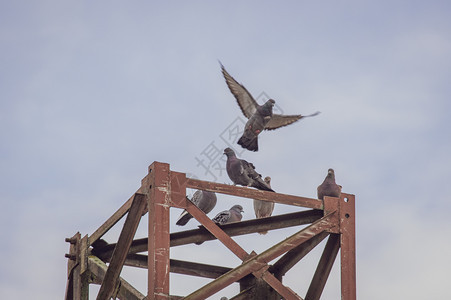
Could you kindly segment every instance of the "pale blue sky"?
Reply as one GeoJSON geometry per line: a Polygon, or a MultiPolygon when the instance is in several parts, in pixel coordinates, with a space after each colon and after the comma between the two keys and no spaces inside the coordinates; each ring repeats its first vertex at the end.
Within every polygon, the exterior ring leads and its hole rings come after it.
{"type": "MultiPolygon", "coordinates": [[[[264,91],[287,114],[322,112],[319,116],[301,121],[288,127],[261,134],[259,153],[243,152],[242,157],[254,163],[262,174],[271,176],[274,190],[313,198],[329,167],[335,168],[337,180],[346,192],[355,194],[357,201],[357,279],[359,299],[443,299],[451,297],[448,286],[451,246],[450,196],[451,136],[449,123],[451,63],[451,4],[447,1],[288,1],[282,2],[256,1],[215,3],[200,1],[162,3],[105,1],[98,2],[24,1],[1,1],[0,6],[0,150],[1,202],[0,295],[2,299],[62,299],[65,290],[67,245],[63,239],[76,233],[90,234],[136,190],[153,160],[170,163],[173,170],[189,173],[206,180],[214,180],[195,161],[211,143],[222,150],[226,145],[220,136],[241,114],[221,75],[218,61],[256,97],[264,91]]],[[[188,246],[171,249],[176,258],[197,257],[202,260],[233,267],[239,262],[213,241],[201,247],[188,246]]],[[[273,232],[265,242],[260,236],[236,239],[247,250],[263,251],[271,243],[286,236],[285,232],[273,232]]],[[[218,204],[210,216],[238,202],[245,208],[244,220],[254,218],[251,201],[218,195],[218,204]]],[[[312,274],[299,267],[285,281],[303,297],[312,274]]],[[[324,294],[324,299],[338,299],[339,270],[335,267],[324,294]]],[[[187,284],[170,286],[173,294],[184,295],[195,283],[191,277],[174,277],[187,284]]],[[[145,272],[135,273],[124,270],[130,281],[145,290],[145,272]]],[[[234,287],[212,297],[231,296],[238,289],[234,287]]],[[[215,171],[218,182],[230,183],[228,177],[215,171]]],[[[289,207],[277,206],[275,214],[293,211],[289,207]]],[[[305,262],[306,270],[317,262],[305,262]]],[[[195,228],[197,224],[191,221],[186,228],[195,228]]],[[[145,236],[145,225],[137,234],[145,236]]],[[[174,209],[172,214],[175,218],[181,212],[174,209]]]]}

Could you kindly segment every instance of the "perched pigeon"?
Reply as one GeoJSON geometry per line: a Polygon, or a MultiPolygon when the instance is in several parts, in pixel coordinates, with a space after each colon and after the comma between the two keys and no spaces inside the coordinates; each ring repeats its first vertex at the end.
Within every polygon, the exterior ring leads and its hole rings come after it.
{"type": "Polygon", "coordinates": [[[211,220],[215,222],[216,223],[221,224],[221,225],[229,223],[241,221],[242,217],[241,211],[242,212],[244,212],[242,206],[240,205],[234,205],[230,210],[226,210],[219,213],[211,220]]]}
{"type": "MultiPolygon", "coordinates": [[[[254,199],[253,201],[254,211],[257,218],[271,217],[274,207],[275,203],[273,202],[261,200],[254,199]]],[[[267,185],[270,186],[270,183],[271,179],[268,175],[264,180],[267,185]]],[[[263,231],[258,233],[262,234],[266,234],[268,232],[266,231],[263,231]]]]}
{"type": "Polygon", "coordinates": [[[225,148],[224,153],[227,157],[226,167],[227,173],[229,177],[235,185],[237,184],[248,187],[250,186],[262,190],[270,191],[274,192],[274,190],[263,181],[261,175],[256,172],[253,164],[249,163],[245,160],[237,158],[234,152],[231,148],[225,148]]]}
{"type": "Polygon", "coordinates": [[[226,82],[231,92],[235,97],[242,112],[248,120],[245,126],[245,130],[242,136],[238,141],[238,144],[251,151],[258,151],[258,135],[264,130],[273,130],[293,123],[304,117],[316,116],[319,112],[309,115],[287,115],[273,114],[272,110],[275,103],[275,101],[271,99],[267,101],[263,105],[259,105],[256,101],[243,85],[237,82],[233,77],[229,75],[221,63],[221,68],[226,82]]]}
{"type": "Polygon", "coordinates": [[[320,198],[322,201],[324,196],[336,197],[340,197],[342,188],[341,186],[336,184],[334,170],[332,169],[328,169],[328,173],[322,184],[318,186],[317,191],[317,195],[319,200],[320,198]]]}
{"type": "MultiPolygon", "coordinates": [[[[217,202],[217,198],[215,193],[213,192],[207,191],[197,190],[190,201],[205,213],[208,214],[215,206],[217,202]]],[[[193,216],[185,210],[184,209],[176,223],[176,224],[182,226],[186,225],[187,223],[193,216]]]]}

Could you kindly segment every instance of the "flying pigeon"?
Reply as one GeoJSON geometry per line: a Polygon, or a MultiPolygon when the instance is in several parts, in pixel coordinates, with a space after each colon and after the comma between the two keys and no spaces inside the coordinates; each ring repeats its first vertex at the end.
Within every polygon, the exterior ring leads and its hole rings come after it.
{"type": "Polygon", "coordinates": [[[317,191],[317,195],[319,200],[320,198],[322,201],[324,196],[336,197],[340,197],[342,188],[341,186],[336,184],[335,179],[335,174],[333,169],[328,169],[328,173],[324,180],[322,184],[318,186],[317,191]]]}
{"type": "Polygon", "coordinates": [[[244,212],[242,206],[240,205],[234,205],[230,210],[226,210],[219,213],[211,220],[214,222],[222,225],[224,224],[241,221],[242,217],[241,211],[242,212],[244,212]]]}
{"type": "Polygon", "coordinates": [[[240,108],[245,117],[249,119],[246,124],[244,132],[238,142],[242,147],[251,151],[258,151],[258,135],[264,130],[273,130],[293,123],[305,117],[310,117],[318,115],[321,112],[317,112],[310,115],[289,115],[273,114],[272,110],[275,103],[274,99],[270,99],[260,106],[243,85],[237,82],[233,77],[229,75],[222,64],[221,65],[222,73],[231,92],[235,97],[240,108]]]}
{"type": "MultiPolygon", "coordinates": [[[[254,199],[253,201],[254,211],[257,218],[262,218],[271,216],[274,209],[275,202],[254,199]]],[[[270,183],[271,179],[268,175],[264,180],[267,185],[270,186],[270,183]]],[[[262,234],[266,234],[268,232],[266,231],[263,231],[258,233],[262,234]]]]}
{"type": "MultiPolygon", "coordinates": [[[[197,190],[190,201],[205,213],[208,214],[215,206],[217,202],[217,198],[215,193],[213,192],[207,191],[197,190]]],[[[186,225],[189,220],[194,217],[187,211],[185,209],[181,214],[176,223],[177,225],[182,226],[186,225]]]]}
{"type": "Polygon", "coordinates": [[[248,162],[245,160],[237,158],[234,152],[231,148],[225,148],[224,153],[227,157],[226,167],[227,173],[229,177],[235,185],[238,184],[243,186],[252,187],[262,190],[270,191],[274,192],[268,184],[263,181],[261,175],[256,172],[253,164],[248,162]]]}

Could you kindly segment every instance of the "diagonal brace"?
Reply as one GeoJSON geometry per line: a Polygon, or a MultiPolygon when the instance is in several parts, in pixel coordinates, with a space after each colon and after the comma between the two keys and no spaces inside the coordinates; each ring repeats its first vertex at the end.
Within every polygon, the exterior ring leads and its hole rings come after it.
{"type": "Polygon", "coordinates": [[[146,197],[142,194],[135,194],[135,195],[116,246],[113,252],[110,264],[107,270],[98,294],[97,296],[97,300],[105,300],[110,299],[116,287],[116,285],[127,255],[132,241],[142,215],[142,212],[146,204],[146,197]]]}
{"type": "MultiPolygon", "coordinates": [[[[200,289],[188,295],[185,299],[203,299],[208,297],[225,287],[251,273],[256,273],[263,268],[265,268],[270,261],[311,238],[337,225],[330,221],[334,219],[335,212],[332,212],[303,229],[258,255],[247,260],[239,266],[206,285],[200,289]]],[[[278,284],[274,282],[275,277],[270,272],[263,272],[262,278],[278,292],[283,297],[287,299],[301,299],[290,290],[285,287],[276,279],[278,284]],[[279,290],[280,286],[284,287],[286,290],[279,290]]],[[[211,224],[221,230],[199,210],[188,208],[188,211],[210,231],[211,224]],[[202,215],[207,219],[203,221],[202,215]]],[[[230,241],[227,240],[223,241],[221,237],[215,235],[216,228],[212,228],[211,232],[229,248],[230,241]]],[[[240,246],[229,237],[232,242],[243,251],[240,246]]]]}
{"type": "MultiPolygon", "coordinates": [[[[249,258],[249,254],[242,248],[229,236],[210,219],[196,206],[192,203],[186,199],[186,207],[187,211],[203,225],[208,230],[230,250],[236,255],[243,261],[249,258]]],[[[266,272],[262,278],[282,296],[287,299],[300,299],[294,292],[287,288],[278,280],[270,273],[266,272]]],[[[217,292],[229,284],[215,286],[217,292]]],[[[203,296],[199,297],[194,299],[204,298],[203,296]]],[[[256,275],[256,277],[261,277],[261,273],[260,275],[256,275]]],[[[262,267],[266,266],[265,262],[262,267]]]]}

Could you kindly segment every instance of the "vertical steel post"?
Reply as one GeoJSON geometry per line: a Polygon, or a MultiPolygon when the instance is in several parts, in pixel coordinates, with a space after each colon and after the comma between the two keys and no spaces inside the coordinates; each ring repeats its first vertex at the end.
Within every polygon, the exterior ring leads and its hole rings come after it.
{"type": "Polygon", "coordinates": [[[355,196],[350,194],[342,194],[340,198],[340,229],[341,237],[340,241],[341,255],[341,294],[342,300],[356,300],[356,260],[355,247],[356,243],[355,238],[355,196]]]}
{"type": "Polygon", "coordinates": [[[148,224],[148,294],[147,299],[154,300],[169,299],[169,282],[170,260],[169,252],[170,246],[169,220],[170,198],[170,181],[169,164],[155,162],[149,167],[150,176],[148,200],[149,223],[148,224]]]}

